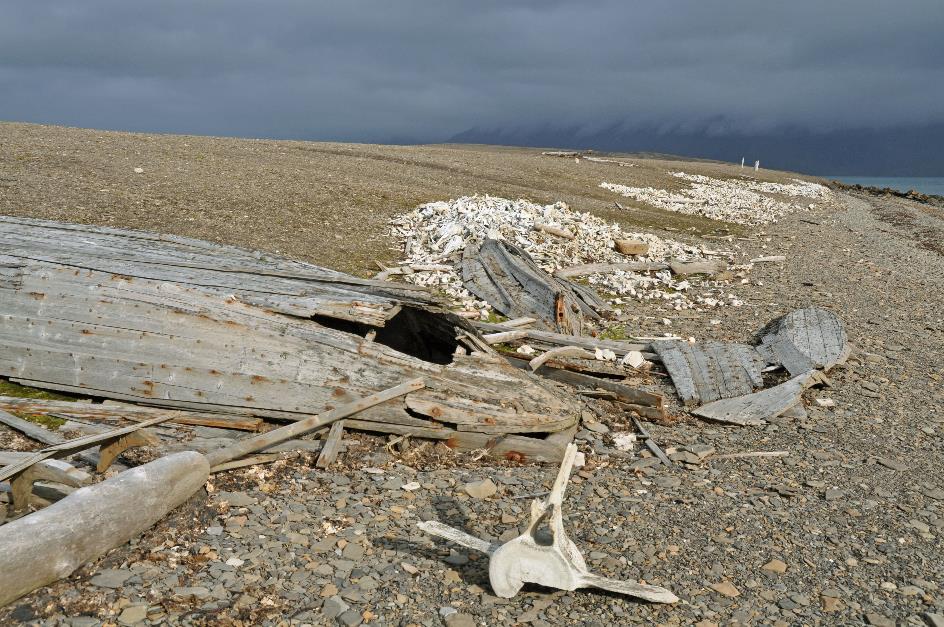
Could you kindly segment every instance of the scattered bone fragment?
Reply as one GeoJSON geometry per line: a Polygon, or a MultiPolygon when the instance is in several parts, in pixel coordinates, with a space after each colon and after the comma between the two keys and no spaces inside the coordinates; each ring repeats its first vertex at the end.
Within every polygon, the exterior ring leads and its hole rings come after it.
{"type": "Polygon", "coordinates": [[[679,600],[671,591],[660,587],[610,579],[589,572],[585,560],[577,547],[567,536],[563,527],[562,512],[563,495],[578,453],[576,445],[569,444],[550,495],[545,501],[533,500],[531,510],[531,522],[526,532],[505,544],[497,546],[436,521],[421,522],[417,526],[426,532],[489,555],[489,578],[494,592],[501,598],[513,598],[527,582],[559,589],[571,591],[581,588],[594,587],[659,603],[673,603],[679,600]]]}
{"type": "Polygon", "coordinates": [[[711,276],[721,273],[727,269],[727,264],[722,261],[693,261],[689,262],[677,260],[673,260],[668,264],[674,275],[683,276],[703,274],[711,276]]]}
{"type": "Polygon", "coordinates": [[[547,361],[555,358],[568,357],[579,357],[587,359],[592,359],[596,356],[583,348],[576,346],[564,346],[551,349],[532,359],[528,364],[532,371],[536,371],[540,367],[547,361]]]}
{"type": "Polygon", "coordinates": [[[534,224],[534,230],[540,231],[559,237],[567,239],[573,239],[574,235],[571,231],[541,222],[536,221],[534,224]]]}

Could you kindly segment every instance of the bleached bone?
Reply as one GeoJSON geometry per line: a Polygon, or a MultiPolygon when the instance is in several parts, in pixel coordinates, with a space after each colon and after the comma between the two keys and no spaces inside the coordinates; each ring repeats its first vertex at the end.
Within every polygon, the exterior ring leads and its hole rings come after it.
{"type": "Polygon", "coordinates": [[[510,598],[516,595],[526,582],[571,591],[579,588],[594,587],[644,599],[652,602],[671,603],[678,601],[677,597],[665,588],[606,578],[589,572],[585,560],[577,547],[567,536],[563,526],[561,508],[563,497],[577,454],[577,446],[571,443],[566,450],[562,464],[547,501],[533,500],[531,510],[531,522],[527,531],[513,540],[498,546],[436,521],[421,522],[417,525],[426,532],[489,555],[489,578],[494,591],[499,597],[510,598]]]}

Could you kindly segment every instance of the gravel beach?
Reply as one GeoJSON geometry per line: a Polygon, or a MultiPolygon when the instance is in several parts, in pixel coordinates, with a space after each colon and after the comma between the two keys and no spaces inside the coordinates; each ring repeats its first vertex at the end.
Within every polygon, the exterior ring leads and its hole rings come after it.
{"type": "MultiPolygon", "coordinates": [[[[528,523],[529,496],[549,489],[555,467],[488,462],[415,441],[407,451],[385,446],[382,438],[352,433],[337,464],[323,472],[304,456],[212,477],[208,493],[196,497],[137,540],[0,610],[0,624],[89,625],[107,624],[372,625],[789,625],[944,625],[944,362],[944,209],[899,198],[841,191],[823,208],[786,215],[777,223],[748,227],[668,212],[628,200],[599,187],[602,181],[669,189],[678,183],[668,170],[732,179],[742,173],[735,165],[622,157],[638,167],[541,157],[539,150],[452,146],[400,147],[143,135],[0,123],[0,213],[154,230],[269,250],[364,276],[398,257],[387,222],[418,204],[478,193],[550,203],[559,200],[631,228],[682,241],[733,248],[742,259],[783,254],[784,263],[756,263],[744,282],[731,287],[744,305],[679,315],[658,302],[637,303],[628,332],[747,342],[772,318],[814,304],[841,315],[855,350],[846,364],[830,373],[831,386],[808,391],[805,418],[778,418],[762,427],[731,427],[699,421],[678,410],[670,424],[646,426],[677,463],[664,468],[640,451],[618,452],[612,436],[633,429],[625,416],[599,415],[600,427],[576,435],[588,462],[574,474],[564,505],[565,525],[596,573],[668,587],[682,599],[674,605],[652,605],[598,591],[559,592],[530,587],[510,601],[492,596],[484,557],[434,539],[415,528],[419,520],[439,520],[489,540],[508,540],[528,523]],[[498,487],[494,495],[474,499],[462,486],[488,478],[498,487]],[[721,459],[718,454],[787,450],[787,456],[721,459]]],[[[758,179],[773,182],[815,178],[761,170],[758,179]]]]}

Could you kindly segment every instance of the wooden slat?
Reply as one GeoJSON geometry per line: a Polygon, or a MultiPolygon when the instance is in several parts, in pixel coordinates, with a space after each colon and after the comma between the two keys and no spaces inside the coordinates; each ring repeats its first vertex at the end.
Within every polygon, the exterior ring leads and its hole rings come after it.
{"type": "Polygon", "coordinates": [[[344,428],[344,420],[333,423],[325,441],[318,459],[316,462],[316,467],[324,469],[328,468],[336,459],[341,447],[344,428]]]}
{"type": "Polygon", "coordinates": [[[258,418],[207,413],[186,412],[116,403],[90,403],[0,396],[0,409],[38,415],[56,414],[62,416],[92,420],[115,419],[124,419],[138,421],[161,416],[169,416],[168,422],[177,424],[202,426],[251,431],[258,431],[263,420],[258,418]]]}

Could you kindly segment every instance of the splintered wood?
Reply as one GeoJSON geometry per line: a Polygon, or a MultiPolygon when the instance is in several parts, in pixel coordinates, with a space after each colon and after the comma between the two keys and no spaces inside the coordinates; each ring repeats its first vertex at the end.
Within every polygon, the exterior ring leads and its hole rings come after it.
{"type": "Polygon", "coordinates": [[[524,250],[512,244],[494,239],[487,239],[480,244],[466,247],[462,259],[462,277],[464,286],[476,296],[489,303],[496,311],[508,317],[532,316],[540,323],[551,330],[575,335],[579,334],[583,325],[583,317],[598,318],[598,310],[602,310],[606,305],[594,292],[564,279],[552,276],[538,266],[524,250]]]}
{"type": "MultiPolygon", "coordinates": [[[[447,440],[460,431],[478,432],[487,437],[510,433],[547,433],[571,426],[579,418],[580,404],[557,387],[513,368],[494,353],[469,323],[445,311],[424,287],[363,279],[278,256],[174,236],[0,216],[0,375],[28,385],[178,410],[162,414],[184,424],[209,424],[208,413],[238,428],[254,427],[253,417],[295,421],[418,376],[427,386],[397,401],[363,411],[346,427],[397,434],[405,428],[439,433],[447,440]],[[461,342],[471,347],[471,355],[453,355],[461,342]]],[[[95,410],[77,406],[68,411],[79,414],[95,410]]],[[[149,419],[143,412],[131,412],[134,419],[149,419]]]]}

